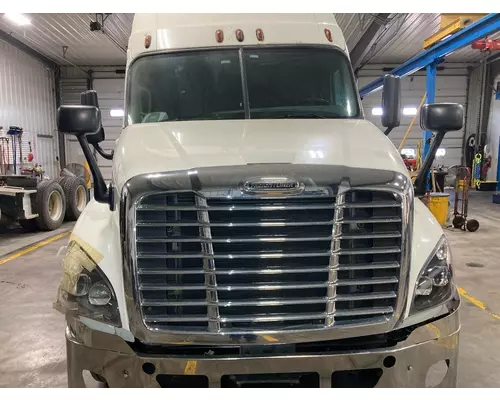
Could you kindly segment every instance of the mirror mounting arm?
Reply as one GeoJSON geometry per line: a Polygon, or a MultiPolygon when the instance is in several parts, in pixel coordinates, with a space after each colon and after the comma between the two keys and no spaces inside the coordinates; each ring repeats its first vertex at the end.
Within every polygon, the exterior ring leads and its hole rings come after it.
{"type": "Polygon", "coordinates": [[[431,144],[430,148],[421,168],[415,180],[414,185],[414,190],[416,195],[424,195],[426,191],[427,183],[427,178],[435,158],[436,153],[440,146],[446,133],[447,132],[436,132],[434,139],[431,144]]]}
{"type": "Polygon", "coordinates": [[[94,197],[97,202],[106,203],[110,203],[110,196],[103,177],[99,170],[97,163],[92,153],[89,145],[84,135],[78,135],[77,138],[86,159],[89,164],[91,173],[93,177],[94,183],[94,197]]]}
{"type": "Polygon", "coordinates": [[[100,147],[99,143],[92,144],[96,150],[104,159],[108,160],[112,160],[114,155],[114,151],[113,150],[109,153],[107,153],[100,147]]]}
{"type": "Polygon", "coordinates": [[[384,133],[387,137],[393,129],[393,127],[388,127],[384,132],[384,133]]]}

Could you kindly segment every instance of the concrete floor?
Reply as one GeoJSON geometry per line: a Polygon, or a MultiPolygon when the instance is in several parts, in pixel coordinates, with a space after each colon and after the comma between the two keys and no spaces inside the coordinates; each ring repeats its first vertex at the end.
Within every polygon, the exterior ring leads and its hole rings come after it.
{"type": "MultiPolygon", "coordinates": [[[[0,265],[0,302],[2,310],[0,314],[0,387],[66,387],[66,367],[63,316],[54,310],[52,306],[60,276],[60,261],[55,259],[58,249],[68,241],[66,237],[10,261],[0,265]]],[[[455,275],[458,286],[466,292],[461,311],[462,328],[460,346],[459,387],[499,387],[500,378],[500,354],[497,350],[500,346],[500,267],[496,260],[500,230],[500,205],[491,204],[491,194],[472,192],[469,215],[478,219],[481,225],[478,231],[473,233],[450,230],[446,231],[452,246],[455,275]]],[[[6,239],[0,237],[0,249],[6,239]]]]}

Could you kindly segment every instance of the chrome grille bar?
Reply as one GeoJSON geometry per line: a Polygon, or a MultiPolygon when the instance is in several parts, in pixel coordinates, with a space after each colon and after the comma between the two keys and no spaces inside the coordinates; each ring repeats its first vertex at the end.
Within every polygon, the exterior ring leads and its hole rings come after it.
{"type": "Polygon", "coordinates": [[[207,306],[207,311],[209,320],[208,325],[208,330],[211,332],[218,332],[221,330],[218,303],[217,282],[216,277],[215,270],[214,250],[211,242],[211,232],[209,216],[208,212],[206,210],[207,203],[205,198],[197,195],[195,197],[196,206],[206,209],[197,211],[198,218],[204,225],[199,228],[200,232],[200,236],[208,241],[201,241],[201,249],[203,256],[203,266],[205,281],[206,298],[208,303],[207,306]]]}
{"type": "MultiPolygon", "coordinates": [[[[303,299],[303,298],[283,300],[272,300],[250,301],[245,300],[239,301],[218,301],[218,307],[245,306],[273,306],[286,305],[309,304],[323,304],[330,299],[323,297],[321,298],[315,298],[303,299]]],[[[194,306],[207,306],[210,302],[206,300],[194,301],[184,301],[178,302],[172,301],[150,300],[141,300],[141,306],[149,307],[166,306],[181,306],[185,307],[194,306]]],[[[337,295],[334,300],[338,302],[341,301],[356,301],[380,299],[385,299],[396,298],[396,292],[392,291],[374,294],[356,295],[337,295]]]]}
{"type": "Polygon", "coordinates": [[[225,270],[218,269],[215,271],[205,271],[201,268],[197,269],[139,269],[137,273],[145,275],[181,275],[214,273],[220,275],[261,275],[284,274],[288,274],[292,273],[297,274],[304,273],[327,272],[331,269],[335,269],[338,271],[382,269],[388,269],[399,268],[399,264],[396,262],[391,263],[381,264],[375,264],[345,265],[333,267],[290,268],[279,268],[253,269],[246,268],[225,270]]]}
{"type": "MultiPolygon", "coordinates": [[[[218,318],[215,322],[262,322],[285,321],[315,320],[318,319],[328,319],[332,316],[327,313],[306,314],[299,313],[297,314],[286,314],[258,316],[256,315],[247,315],[235,317],[230,317],[218,318]]],[[[177,322],[208,321],[209,325],[212,320],[211,318],[205,315],[197,315],[181,317],[167,317],[160,315],[154,315],[146,317],[146,321],[153,322],[177,322]]],[[[379,307],[377,308],[362,308],[354,310],[338,311],[334,312],[335,315],[340,316],[352,316],[386,314],[393,313],[393,307],[379,307]]]]}
{"type": "MultiPolygon", "coordinates": [[[[210,224],[204,221],[180,222],[138,222],[137,227],[197,227],[201,226],[222,227],[270,227],[293,226],[311,226],[330,225],[334,222],[330,220],[328,221],[311,221],[307,222],[285,221],[271,222],[267,221],[257,222],[236,222],[220,223],[214,222],[210,224]]],[[[377,221],[380,222],[391,222],[389,221],[377,221]]]]}
{"type": "MultiPolygon", "coordinates": [[[[398,282],[398,277],[389,277],[387,278],[377,278],[355,279],[345,280],[333,282],[314,282],[306,284],[285,284],[275,285],[271,284],[265,285],[217,285],[217,291],[250,290],[259,290],[264,291],[292,289],[299,289],[316,288],[342,286],[389,284],[398,282]]],[[[205,285],[157,285],[143,284],[139,286],[141,290],[159,291],[168,290],[205,290],[205,285]]],[[[328,298],[334,298],[329,296],[328,296],[328,298]]]]}
{"type": "Polygon", "coordinates": [[[339,191],[343,189],[339,189],[336,201],[336,206],[334,210],[334,220],[332,226],[332,232],[331,253],[329,265],[331,267],[329,271],[328,280],[329,284],[327,294],[328,300],[326,304],[326,311],[325,326],[329,327],[334,324],[335,303],[336,291],[336,285],[333,284],[337,281],[337,269],[339,264],[341,228],[341,224],[343,217],[343,206],[345,203],[345,194],[339,191]]]}

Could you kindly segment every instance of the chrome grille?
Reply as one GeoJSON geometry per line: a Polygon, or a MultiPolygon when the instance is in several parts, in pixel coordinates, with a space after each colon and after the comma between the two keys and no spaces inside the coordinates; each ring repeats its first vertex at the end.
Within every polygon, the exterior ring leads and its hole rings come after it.
{"type": "Polygon", "coordinates": [[[136,279],[143,320],[148,329],[175,331],[228,332],[307,330],[345,324],[386,322],[393,315],[397,300],[401,255],[401,199],[391,192],[372,190],[351,190],[336,196],[296,196],[285,198],[240,198],[208,197],[192,192],[159,193],[142,197],[136,205],[136,279]]]}

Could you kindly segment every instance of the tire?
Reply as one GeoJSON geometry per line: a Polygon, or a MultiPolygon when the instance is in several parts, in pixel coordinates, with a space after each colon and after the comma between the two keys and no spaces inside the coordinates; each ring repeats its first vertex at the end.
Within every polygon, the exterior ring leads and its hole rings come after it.
{"type": "Polygon", "coordinates": [[[459,215],[458,215],[453,218],[452,224],[454,228],[459,229],[463,227],[465,220],[463,216],[459,215]]]}
{"type": "Polygon", "coordinates": [[[35,211],[38,215],[36,222],[39,229],[49,231],[59,228],[63,224],[66,207],[66,199],[61,185],[56,180],[44,180],[38,184],[35,205],[35,211]]]}
{"type": "Polygon", "coordinates": [[[69,176],[61,179],[60,183],[63,189],[67,201],[65,219],[69,221],[76,221],[83,211],[89,200],[85,182],[82,178],[69,176]]]}
{"type": "Polygon", "coordinates": [[[474,219],[471,219],[467,221],[466,226],[467,230],[471,232],[473,232],[477,231],[479,227],[479,223],[478,221],[474,219]]]}

